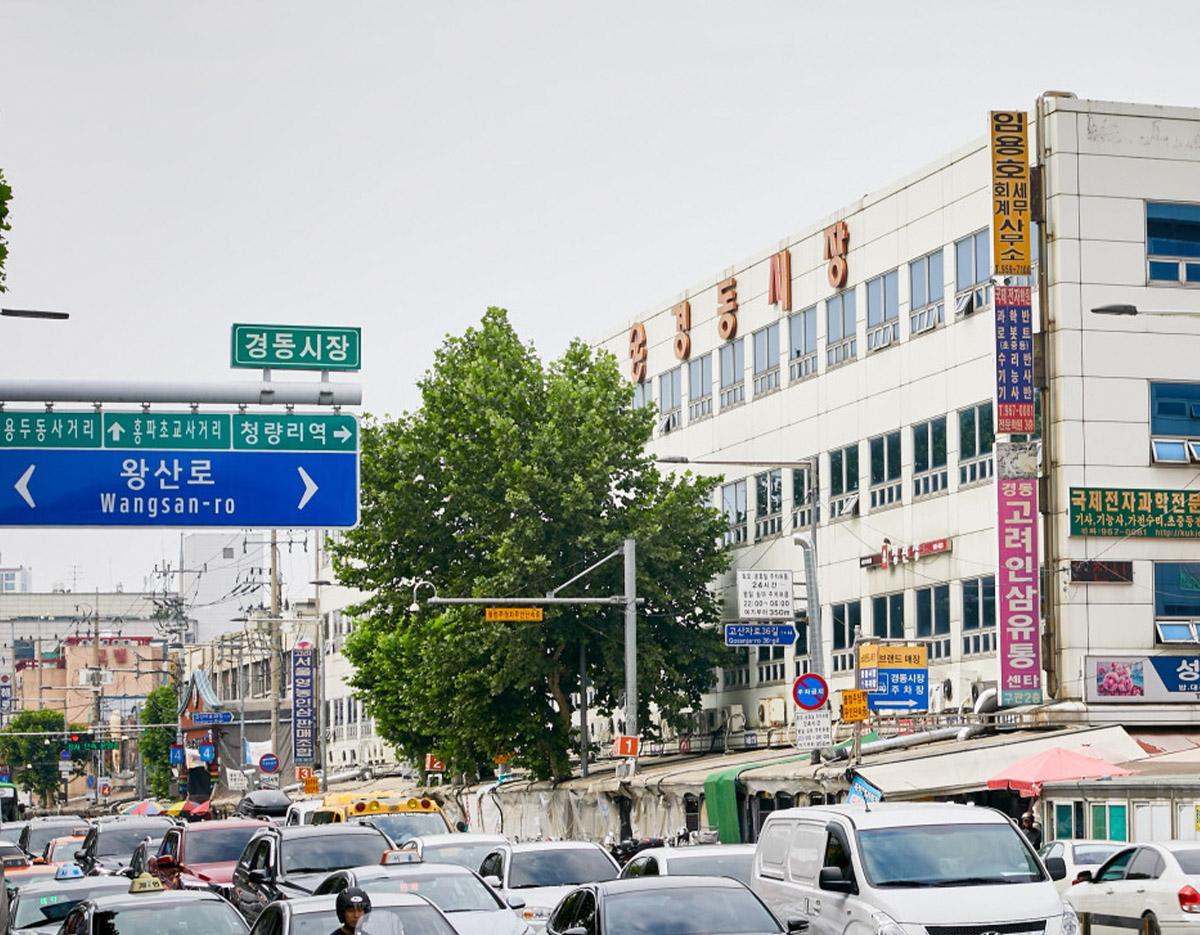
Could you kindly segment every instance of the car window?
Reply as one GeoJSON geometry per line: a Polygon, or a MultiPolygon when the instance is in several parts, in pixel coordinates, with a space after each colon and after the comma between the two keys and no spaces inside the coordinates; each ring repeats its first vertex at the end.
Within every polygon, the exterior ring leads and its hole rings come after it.
{"type": "Polygon", "coordinates": [[[788,851],[788,840],[796,823],[781,821],[768,822],[759,839],[757,850],[761,864],[765,868],[776,869],[778,877],[782,878],[783,865],[788,851]]]}
{"type": "Polygon", "coordinates": [[[621,878],[631,878],[641,876],[647,860],[647,858],[635,858],[624,867],[621,874],[621,878]]]}
{"type": "Polygon", "coordinates": [[[1129,865],[1126,880],[1149,880],[1158,879],[1165,868],[1165,864],[1157,852],[1150,848],[1140,848],[1129,865]]]}
{"type": "Polygon", "coordinates": [[[1096,866],[1102,863],[1121,849],[1121,844],[1085,844],[1083,845],[1074,845],[1072,851],[1074,862],[1077,866],[1096,866]]]}
{"type": "Polygon", "coordinates": [[[801,823],[796,829],[787,852],[788,878],[795,882],[815,884],[824,856],[826,830],[818,825],[801,823]]]}
{"type": "Polygon", "coordinates": [[[508,885],[514,889],[554,886],[567,886],[612,880],[618,876],[618,870],[603,850],[596,846],[567,848],[551,848],[517,852],[513,854],[508,885]]]}
{"type": "Polygon", "coordinates": [[[314,895],[325,895],[338,893],[348,885],[346,876],[343,874],[336,874],[325,881],[314,891],[314,895]]]}
{"type": "Polygon", "coordinates": [[[1134,854],[1134,849],[1131,848],[1120,852],[1113,857],[1104,865],[1100,869],[1095,878],[1099,882],[1110,882],[1123,879],[1126,869],[1134,854]]]}
{"type": "Polygon", "coordinates": [[[258,844],[257,848],[250,862],[249,869],[253,870],[260,869],[264,869],[269,868],[271,852],[270,842],[266,840],[262,840],[258,844]]]}
{"type": "Polygon", "coordinates": [[[85,930],[85,923],[86,915],[84,910],[81,908],[70,913],[67,918],[62,931],[66,935],[82,935],[85,930]]]}
{"type": "MultiPolygon", "coordinates": [[[[495,844],[490,843],[470,844],[446,843],[448,844],[425,845],[422,858],[427,862],[450,863],[465,867],[477,872],[481,862],[495,844]]],[[[405,847],[415,846],[413,841],[405,842],[405,847]]]]}
{"type": "Polygon", "coordinates": [[[654,858],[648,858],[646,862],[643,874],[645,876],[656,876],[660,874],[660,870],[657,860],[654,858]]]}
{"type": "Polygon", "coordinates": [[[184,857],[189,865],[237,861],[247,842],[258,830],[255,826],[233,827],[218,827],[190,832],[184,844],[184,857]]]}
{"type": "Polygon", "coordinates": [[[1039,854],[1043,859],[1047,859],[1057,857],[1062,857],[1064,852],[1064,845],[1060,842],[1053,842],[1048,844],[1044,844],[1039,850],[1039,854]]]}
{"type": "Polygon", "coordinates": [[[244,928],[232,906],[222,901],[214,901],[162,904],[151,899],[136,905],[123,905],[118,908],[96,911],[92,930],[99,935],[159,935],[166,932],[193,932],[208,935],[242,935],[244,928]]]}
{"type": "Polygon", "coordinates": [[[481,863],[479,870],[481,876],[493,876],[503,879],[502,866],[502,857],[499,852],[495,852],[488,855],[481,863]]]}
{"type": "Polygon", "coordinates": [[[549,927],[555,931],[561,932],[571,927],[584,891],[576,890],[565,897],[553,913],[549,921],[549,927]]]}
{"type": "Polygon", "coordinates": [[[828,832],[827,834],[822,867],[835,867],[841,870],[844,879],[850,879],[853,875],[853,868],[850,855],[843,846],[840,837],[828,832]]]}
{"type": "Polygon", "coordinates": [[[1194,849],[1172,851],[1174,857],[1179,864],[1183,872],[1189,875],[1200,874],[1200,850],[1194,849]]]}
{"type": "Polygon", "coordinates": [[[493,912],[505,908],[491,889],[473,874],[438,871],[396,875],[382,875],[365,880],[360,876],[358,883],[368,894],[381,893],[406,893],[419,895],[447,913],[464,912],[493,912]]]}
{"type": "Polygon", "coordinates": [[[780,927],[769,911],[751,891],[741,886],[681,886],[625,891],[607,896],[603,910],[605,928],[608,932],[623,935],[688,935],[701,932],[711,935],[731,935],[735,933],[779,933],[780,927]]]}
{"type": "Polygon", "coordinates": [[[734,878],[747,885],[751,883],[753,853],[748,851],[739,851],[731,853],[710,853],[698,856],[689,855],[686,848],[681,848],[678,853],[672,855],[669,865],[670,875],[721,876],[734,878]]]}
{"type": "Polygon", "coordinates": [[[168,855],[174,857],[178,857],[179,847],[179,832],[173,831],[165,835],[159,849],[159,855],[168,855]]]}
{"type": "Polygon", "coordinates": [[[597,929],[597,908],[595,896],[589,891],[584,891],[580,900],[578,912],[573,926],[585,928],[589,935],[596,935],[597,929]]]}
{"type": "Polygon", "coordinates": [[[333,833],[285,840],[282,844],[282,862],[285,873],[330,872],[345,868],[369,864],[378,864],[383,854],[388,848],[387,839],[378,831],[360,834],[348,834],[345,829],[333,833]]]}

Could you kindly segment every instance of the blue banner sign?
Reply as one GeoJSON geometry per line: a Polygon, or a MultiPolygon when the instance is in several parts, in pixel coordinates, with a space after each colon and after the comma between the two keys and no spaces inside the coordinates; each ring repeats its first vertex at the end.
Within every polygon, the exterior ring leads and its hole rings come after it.
{"type": "Polygon", "coordinates": [[[193,712],[190,716],[194,725],[201,725],[228,724],[233,723],[233,712],[193,712]]]}
{"type": "Polygon", "coordinates": [[[909,713],[928,710],[928,670],[923,668],[879,668],[877,672],[875,688],[870,690],[868,696],[868,705],[871,711],[893,711],[903,713],[909,713]]]}
{"type": "Polygon", "coordinates": [[[293,739],[293,760],[295,765],[313,764],[316,755],[315,652],[314,648],[297,648],[292,651],[293,739]]]}
{"type": "Polygon", "coordinates": [[[733,623],[725,625],[725,645],[730,646],[791,645],[796,641],[796,630],[792,624],[781,624],[733,623]]]}
{"type": "Polygon", "coordinates": [[[855,774],[847,795],[847,802],[860,801],[868,805],[880,802],[883,798],[883,792],[871,784],[861,776],[855,774]]]}

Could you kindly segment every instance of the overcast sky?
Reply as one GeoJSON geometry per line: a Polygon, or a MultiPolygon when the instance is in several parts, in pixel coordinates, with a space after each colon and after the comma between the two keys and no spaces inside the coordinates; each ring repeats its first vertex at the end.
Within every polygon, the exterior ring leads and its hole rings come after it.
{"type": "MultiPolygon", "coordinates": [[[[1197,3],[978,3],[646,2],[218,2],[0,0],[0,165],[14,189],[6,306],[69,310],[68,323],[0,320],[4,376],[245,380],[228,369],[230,322],[337,323],[363,326],[365,410],[392,414],[417,403],[415,384],[443,336],[474,323],[490,303],[507,307],[518,329],[546,355],[557,355],[573,336],[596,338],[697,281],[985,132],[989,108],[1031,108],[1039,91],[1058,88],[1101,99],[1200,105],[1200,60],[1195,50],[1197,3]]],[[[177,532],[2,531],[0,563],[33,565],[36,585],[139,589],[154,563],[178,553],[177,532]]]]}

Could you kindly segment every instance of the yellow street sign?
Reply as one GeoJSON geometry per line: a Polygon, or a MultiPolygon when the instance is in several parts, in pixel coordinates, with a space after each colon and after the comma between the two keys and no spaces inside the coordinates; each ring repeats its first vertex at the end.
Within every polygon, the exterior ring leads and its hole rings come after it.
{"type": "Polygon", "coordinates": [[[926,645],[910,645],[906,646],[871,643],[863,643],[858,650],[858,664],[860,669],[887,668],[925,668],[928,664],[928,650],[926,645]]]}
{"type": "Polygon", "coordinates": [[[841,690],[841,721],[846,722],[856,722],[868,720],[869,715],[867,693],[864,689],[841,690]]]}
{"type": "Polygon", "coordinates": [[[539,607],[487,607],[485,611],[485,620],[500,622],[541,622],[544,618],[543,608],[539,607]]]}
{"type": "Polygon", "coordinates": [[[318,777],[310,775],[305,778],[304,783],[304,790],[305,794],[310,795],[320,794],[320,781],[318,777]]]}

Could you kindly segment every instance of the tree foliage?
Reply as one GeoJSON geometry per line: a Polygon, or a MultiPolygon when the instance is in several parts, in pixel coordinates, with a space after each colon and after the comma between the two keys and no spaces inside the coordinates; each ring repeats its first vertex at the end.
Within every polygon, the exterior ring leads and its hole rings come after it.
{"type": "MultiPolygon", "coordinates": [[[[729,563],[720,541],[726,522],[712,504],[717,478],[663,476],[643,448],[653,433],[653,411],[632,406],[632,386],[620,375],[615,358],[576,341],[548,367],[516,335],[502,309],[491,308],[478,327],[446,340],[420,384],[422,407],[393,420],[368,420],[362,434],[362,522],[333,550],[339,579],[372,595],[354,610],[357,622],[346,652],[357,667],[354,686],[385,737],[415,761],[434,751],[455,771],[473,772],[503,754],[541,778],[568,775],[572,738],[570,693],[578,690],[579,647],[586,642],[589,680],[601,713],[616,710],[624,687],[622,606],[547,607],[543,623],[488,623],[481,607],[409,611],[416,579],[433,582],[442,596],[544,595],[633,537],[637,542],[638,625],[640,725],[653,736],[647,713],[653,703],[668,722],[678,724],[711,685],[713,667],[727,659],[719,631],[720,601],[708,585],[729,563]]],[[[564,596],[613,595],[623,592],[622,562],[618,556],[564,592],[564,596]]]]}
{"type": "MultiPolygon", "coordinates": [[[[20,787],[44,797],[55,792],[61,780],[59,768],[60,752],[65,749],[66,735],[65,719],[63,713],[52,709],[38,709],[19,712],[0,733],[0,760],[8,764],[12,771],[13,781],[20,787]],[[30,733],[35,734],[42,733],[50,736],[17,736],[30,733]]],[[[80,725],[71,725],[72,730],[80,729],[80,725]]]]}
{"type": "MultiPolygon", "coordinates": [[[[148,789],[153,797],[164,798],[171,795],[172,769],[170,763],[170,747],[175,742],[176,732],[173,727],[152,727],[141,731],[138,742],[138,748],[146,773],[148,789]]],[[[176,691],[172,685],[161,685],[148,693],[139,718],[143,724],[175,724],[178,716],[176,691]]]]}
{"type": "Polygon", "coordinates": [[[12,228],[7,220],[9,211],[8,207],[12,194],[11,186],[6,182],[3,171],[0,169],[0,293],[6,292],[5,277],[5,265],[8,253],[7,240],[4,233],[12,228]]]}

